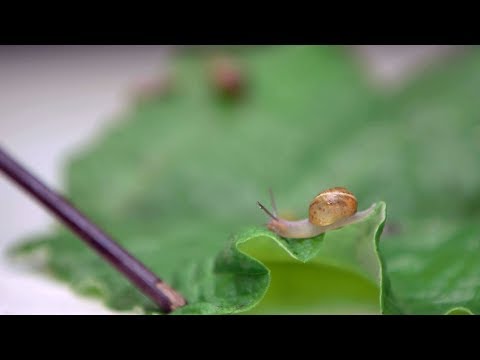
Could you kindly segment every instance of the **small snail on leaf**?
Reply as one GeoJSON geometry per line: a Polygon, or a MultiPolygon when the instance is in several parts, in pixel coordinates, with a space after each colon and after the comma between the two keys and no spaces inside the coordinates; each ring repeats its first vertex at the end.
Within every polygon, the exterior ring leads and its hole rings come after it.
{"type": "Polygon", "coordinates": [[[327,231],[334,230],[359,221],[365,218],[373,211],[375,204],[363,211],[357,213],[357,200],[353,193],[342,187],[334,187],[321,192],[314,198],[309,207],[309,217],[305,219],[294,221],[289,221],[278,217],[273,193],[270,191],[271,202],[273,213],[268,210],[259,202],[257,202],[258,206],[271,218],[267,225],[268,229],[283,237],[299,239],[315,237],[327,231]]]}

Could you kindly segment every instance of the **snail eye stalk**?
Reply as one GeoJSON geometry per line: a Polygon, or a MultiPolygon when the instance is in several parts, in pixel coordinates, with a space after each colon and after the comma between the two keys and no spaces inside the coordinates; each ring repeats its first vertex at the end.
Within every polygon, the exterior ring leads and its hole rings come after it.
{"type": "Polygon", "coordinates": [[[273,214],[276,216],[278,216],[278,211],[277,209],[275,200],[272,189],[270,188],[269,187],[270,200],[273,211],[273,214]]]}
{"type": "Polygon", "coordinates": [[[274,215],[264,206],[259,202],[257,200],[257,204],[260,208],[261,209],[270,217],[275,220],[279,221],[279,219],[274,215]]]}

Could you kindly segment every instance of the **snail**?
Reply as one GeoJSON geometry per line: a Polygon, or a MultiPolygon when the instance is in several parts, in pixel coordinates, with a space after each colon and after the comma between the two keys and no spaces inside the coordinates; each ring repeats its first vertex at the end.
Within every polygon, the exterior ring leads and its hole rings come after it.
{"type": "Polygon", "coordinates": [[[294,221],[286,220],[278,217],[276,206],[272,191],[270,191],[271,202],[273,213],[259,202],[256,204],[271,218],[267,225],[268,229],[283,237],[295,239],[309,238],[317,236],[327,231],[337,229],[342,227],[359,221],[363,219],[373,211],[375,204],[366,210],[357,213],[358,202],[355,195],[344,187],[335,187],[320,192],[312,201],[309,207],[309,217],[305,219],[294,221]]]}

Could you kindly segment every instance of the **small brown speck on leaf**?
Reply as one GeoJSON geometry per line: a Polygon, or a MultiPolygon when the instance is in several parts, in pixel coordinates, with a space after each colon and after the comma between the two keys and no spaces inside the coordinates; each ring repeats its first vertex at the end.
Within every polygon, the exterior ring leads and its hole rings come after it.
{"type": "Polygon", "coordinates": [[[236,98],[244,92],[245,82],[245,75],[242,70],[240,65],[233,58],[225,56],[217,56],[212,60],[211,69],[211,80],[216,91],[221,95],[231,98],[236,98]]]}
{"type": "Polygon", "coordinates": [[[173,90],[174,82],[173,75],[169,73],[164,74],[164,75],[149,79],[138,85],[132,90],[132,96],[136,102],[141,102],[149,100],[156,98],[161,98],[168,94],[173,90]]]}

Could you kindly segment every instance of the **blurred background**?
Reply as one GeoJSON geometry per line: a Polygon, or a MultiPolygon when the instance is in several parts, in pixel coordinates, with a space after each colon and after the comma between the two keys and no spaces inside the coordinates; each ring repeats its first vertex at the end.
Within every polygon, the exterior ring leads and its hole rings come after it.
{"type": "MultiPolygon", "coordinates": [[[[154,78],[163,78],[171,56],[177,51],[174,47],[152,46],[0,46],[0,145],[56,190],[61,190],[64,183],[63,167],[69,155],[89,142],[99,134],[116,119],[116,115],[124,111],[135,90],[147,84],[154,78]]],[[[6,261],[4,250],[20,239],[30,235],[47,231],[54,222],[51,216],[14,185],[0,175],[0,314],[108,314],[113,313],[96,301],[77,296],[65,285],[38,274],[34,274],[6,261]]],[[[346,49],[362,69],[372,86],[386,92],[403,86],[417,77],[434,63],[453,56],[458,56],[468,48],[456,46],[353,46],[346,49]]]]}

